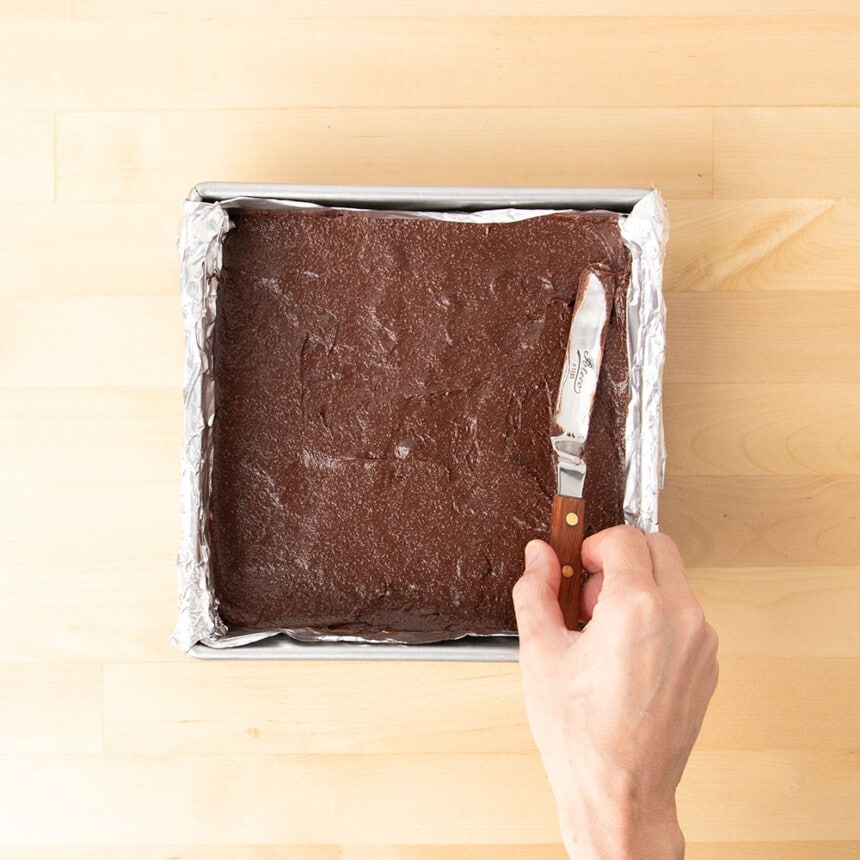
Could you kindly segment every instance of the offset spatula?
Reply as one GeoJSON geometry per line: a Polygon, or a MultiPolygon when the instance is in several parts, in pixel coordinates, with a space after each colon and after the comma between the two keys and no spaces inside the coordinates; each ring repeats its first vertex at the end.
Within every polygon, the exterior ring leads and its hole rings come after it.
{"type": "Polygon", "coordinates": [[[582,455],[587,436],[602,358],[608,311],[606,292],[597,274],[590,270],[584,274],[574,307],[564,366],[557,398],[553,431],[551,442],[558,461],[557,492],[554,498],[549,541],[559,557],[562,575],[559,600],[567,629],[579,630],[580,592],[582,570],[581,553],[585,513],[583,492],[586,470],[582,455]]]}

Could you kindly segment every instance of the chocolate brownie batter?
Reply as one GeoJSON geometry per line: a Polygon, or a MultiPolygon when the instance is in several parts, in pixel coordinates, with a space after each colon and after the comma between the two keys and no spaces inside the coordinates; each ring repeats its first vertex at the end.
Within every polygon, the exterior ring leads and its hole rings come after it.
{"type": "Polygon", "coordinates": [[[335,211],[231,211],[234,227],[226,236],[214,334],[215,414],[210,533],[213,579],[221,616],[231,630],[295,628],[367,636],[406,631],[452,636],[516,631],[510,589],[522,570],[522,549],[529,538],[546,537],[556,479],[549,437],[574,300],[583,269],[596,266],[611,294],[612,310],[587,450],[586,534],[623,521],[624,441],[628,379],[625,310],[631,260],[618,231],[618,216],[607,213],[558,214],[507,224],[456,223],[335,211]]]}

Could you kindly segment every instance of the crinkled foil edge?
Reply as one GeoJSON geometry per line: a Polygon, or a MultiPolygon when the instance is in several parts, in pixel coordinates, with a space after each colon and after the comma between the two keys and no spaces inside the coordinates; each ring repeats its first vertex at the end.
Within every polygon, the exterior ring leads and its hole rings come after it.
{"type": "Polygon", "coordinates": [[[657,531],[659,526],[658,512],[659,492],[664,482],[666,457],[663,426],[662,381],[666,340],[666,311],[662,288],[663,264],[669,229],[667,210],[659,192],[654,190],[640,200],[620,225],[622,237],[631,252],[632,268],[627,301],[627,320],[629,379],[629,399],[625,433],[625,453],[626,476],[624,508],[626,522],[648,532],[657,531]]]}
{"type": "Polygon", "coordinates": [[[210,551],[206,524],[208,512],[212,464],[212,426],[214,414],[214,384],[211,343],[216,311],[217,286],[221,267],[223,238],[230,225],[226,211],[218,205],[186,202],[184,222],[179,243],[181,294],[181,303],[186,335],[186,358],[184,378],[184,442],[181,454],[181,509],[182,533],[177,565],[179,593],[179,617],[170,642],[186,652],[197,642],[227,635],[227,629],[217,614],[217,604],[210,581],[210,551]]]}
{"type": "MultiPolygon", "coordinates": [[[[263,631],[228,631],[217,611],[217,601],[211,588],[207,523],[212,464],[212,426],[214,418],[214,382],[211,363],[212,341],[223,238],[230,227],[229,208],[323,208],[310,202],[235,198],[217,203],[185,202],[185,222],[179,242],[182,302],[187,344],[184,393],[185,409],[185,436],[181,463],[182,535],[177,570],[180,597],[178,622],[170,643],[187,652],[197,641],[214,648],[237,647],[284,633],[297,641],[420,644],[470,637],[470,633],[446,638],[440,633],[382,633],[371,638],[304,628],[263,631]]],[[[629,216],[619,216],[620,230],[632,257],[631,282],[628,293],[628,351],[630,371],[630,398],[625,430],[626,472],[624,507],[626,522],[651,532],[657,528],[657,502],[664,469],[661,382],[665,336],[665,311],[660,287],[668,217],[660,194],[655,190],[638,202],[629,216]]],[[[408,217],[479,223],[508,223],[567,210],[525,210],[508,208],[469,213],[384,211],[355,209],[376,217],[402,218],[408,217]]]]}

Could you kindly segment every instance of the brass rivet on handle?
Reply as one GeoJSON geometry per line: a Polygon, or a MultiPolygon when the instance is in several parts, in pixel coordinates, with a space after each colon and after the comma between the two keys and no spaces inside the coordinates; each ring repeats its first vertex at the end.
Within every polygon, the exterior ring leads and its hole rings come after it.
{"type": "Polygon", "coordinates": [[[572,577],[574,572],[574,568],[570,565],[564,565],[561,569],[562,575],[566,578],[572,577]]]}
{"type": "Polygon", "coordinates": [[[574,512],[568,512],[565,517],[565,522],[570,526],[576,526],[579,521],[578,515],[574,512]]]}

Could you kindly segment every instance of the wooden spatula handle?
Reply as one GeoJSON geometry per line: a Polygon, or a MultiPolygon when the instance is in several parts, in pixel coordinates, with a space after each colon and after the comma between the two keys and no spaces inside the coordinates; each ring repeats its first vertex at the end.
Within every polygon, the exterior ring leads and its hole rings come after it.
{"type": "Polygon", "coordinates": [[[558,556],[562,572],[559,600],[566,627],[573,630],[579,630],[580,592],[582,567],[581,558],[581,549],[583,540],[584,504],[582,499],[560,495],[554,496],[549,542],[558,556]]]}

